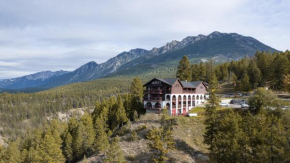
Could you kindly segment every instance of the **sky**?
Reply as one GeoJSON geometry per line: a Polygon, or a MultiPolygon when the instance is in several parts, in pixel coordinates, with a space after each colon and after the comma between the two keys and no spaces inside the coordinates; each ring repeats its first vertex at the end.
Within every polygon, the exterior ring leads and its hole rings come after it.
{"type": "Polygon", "coordinates": [[[54,71],[61,70],[71,71],[90,61],[102,63],[122,52],[137,48],[150,50],[154,47],[160,47],[173,40],[179,41],[188,36],[195,36],[199,34],[207,35],[215,31],[227,33],[235,33],[253,37],[265,44],[282,51],[290,49],[290,0],[221,0],[217,1],[207,0],[86,0],[0,0],[0,79],[12,78],[48,70],[54,71]]]}

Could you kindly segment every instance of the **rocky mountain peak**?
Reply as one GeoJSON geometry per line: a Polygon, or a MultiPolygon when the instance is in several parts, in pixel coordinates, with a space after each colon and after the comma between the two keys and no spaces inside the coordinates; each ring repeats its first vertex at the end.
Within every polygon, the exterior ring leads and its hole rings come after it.
{"type": "Polygon", "coordinates": [[[132,49],[128,52],[131,53],[138,54],[136,53],[140,54],[143,54],[148,53],[148,50],[143,49],[139,48],[135,48],[137,49],[132,49]]]}

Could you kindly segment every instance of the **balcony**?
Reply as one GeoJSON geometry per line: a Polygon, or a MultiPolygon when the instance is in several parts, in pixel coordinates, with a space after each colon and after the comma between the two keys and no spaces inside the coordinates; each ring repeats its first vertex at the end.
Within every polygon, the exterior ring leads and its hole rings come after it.
{"type": "Polygon", "coordinates": [[[194,91],[183,91],[184,94],[194,94],[194,91]]]}
{"type": "Polygon", "coordinates": [[[162,97],[149,97],[151,98],[145,97],[144,100],[147,101],[162,101],[162,97]]]}
{"type": "Polygon", "coordinates": [[[162,94],[162,90],[145,90],[144,93],[147,94],[162,94]]]}

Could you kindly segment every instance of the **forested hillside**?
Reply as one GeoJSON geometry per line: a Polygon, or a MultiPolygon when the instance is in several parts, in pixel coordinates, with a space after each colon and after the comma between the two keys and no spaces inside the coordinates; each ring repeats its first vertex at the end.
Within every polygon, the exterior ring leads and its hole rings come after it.
{"type": "MultiPolygon", "coordinates": [[[[128,126],[129,120],[134,121],[144,113],[142,102],[143,92],[142,83],[153,77],[178,77],[182,80],[203,80],[209,82],[210,99],[206,111],[205,117],[206,133],[204,138],[210,152],[210,159],[227,161],[233,157],[241,160],[245,159],[254,162],[255,158],[272,159],[279,161],[288,161],[289,145],[289,124],[287,120],[288,110],[284,111],[280,109],[285,104],[278,100],[272,93],[259,88],[254,96],[249,99],[250,105],[250,112],[226,112],[221,113],[217,112],[219,99],[215,95],[220,83],[226,82],[234,85],[236,91],[248,91],[266,85],[275,90],[289,91],[289,66],[290,52],[275,53],[257,52],[254,57],[246,57],[240,60],[217,64],[212,61],[191,64],[187,56],[183,57],[176,69],[169,69],[158,68],[154,70],[143,70],[140,76],[142,80],[135,78],[132,83],[132,77],[139,73],[126,74],[109,78],[100,79],[93,81],[68,85],[37,93],[20,93],[16,94],[4,93],[0,94],[1,135],[10,139],[7,147],[0,147],[0,158],[6,162],[28,162],[49,160],[56,162],[70,161],[75,162],[87,156],[98,153],[107,157],[104,161],[110,162],[118,160],[124,161],[117,135],[121,136],[125,133],[131,132],[131,139],[135,140],[136,134],[122,126],[128,126]],[[72,108],[83,108],[84,114],[71,114],[69,119],[62,121],[58,120],[57,112],[65,113],[72,108]],[[250,121],[257,125],[251,127],[251,134],[245,126],[250,126],[250,121]],[[239,137],[233,134],[237,132],[245,136],[239,137]],[[275,150],[268,152],[270,148],[281,149],[280,151],[275,150]],[[270,126],[263,131],[261,126],[270,126]],[[235,146],[231,146],[232,142],[239,142],[235,146]],[[244,149],[250,149],[245,153],[240,153],[244,149]],[[236,124],[235,128],[229,128],[232,124],[236,124]],[[223,154],[223,148],[227,151],[227,155],[223,154]],[[265,133],[270,133],[277,136],[274,137],[265,133]],[[228,142],[223,142],[225,136],[228,142]],[[268,108],[276,108],[274,111],[268,108]],[[254,153],[251,151],[260,151],[254,153]]],[[[176,141],[173,141],[173,128],[176,120],[164,117],[167,121],[161,122],[164,126],[147,130],[150,150],[159,151],[154,160],[162,161],[172,158],[169,151],[174,150],[176,141]],[[165,149],[154,145],[161,138],[167,144],[165,149]],[[162,136],[156,139],[156,135],[162,136]]]]}

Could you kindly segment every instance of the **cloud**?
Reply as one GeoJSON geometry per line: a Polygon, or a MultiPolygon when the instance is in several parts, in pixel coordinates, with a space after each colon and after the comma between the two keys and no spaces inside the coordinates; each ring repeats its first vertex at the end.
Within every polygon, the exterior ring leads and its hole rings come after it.
{"type": "Polygon", "coordinates": [[[4,67],[8,67],[19,66],[20,64],[16,62],[6,62],[0,61],[0,66],[4,67]]]}
{"type": "MultiPolygon", "coordinates": [[[[290,12],[288,8],[290,2],[286,0],[230,0],[216,1],[206,0],[202,1],[198,0],[148,0],[144,1],[140,0],[109,0],[105,1],[97,0],[88,0],[84,1],[74,0],[29,0],[25,1],[21,0],[0,0],[0,58],[2,63],[17,63],[20,65],[13,65],[9,66],[9,71],[2,71],[0,78],[7,78],[20,76],[32,72],[51,70],[73,70],[85,63],[94,60],[99,64],[124,51],[128,51],[133,48],[143,48],[149,50],[154,47],[158,47],[163,45],[172,40],[180,40],[188,36],[192,36],[200,34],[208,34],[214,31],[228,32],[233,32],[248,36],[252,36],[264,43],[280,50],[284,50],[289,49],[290,45],[290,12]]],[[[0,70],[5,66],[0,64],[0,70]]]]}

